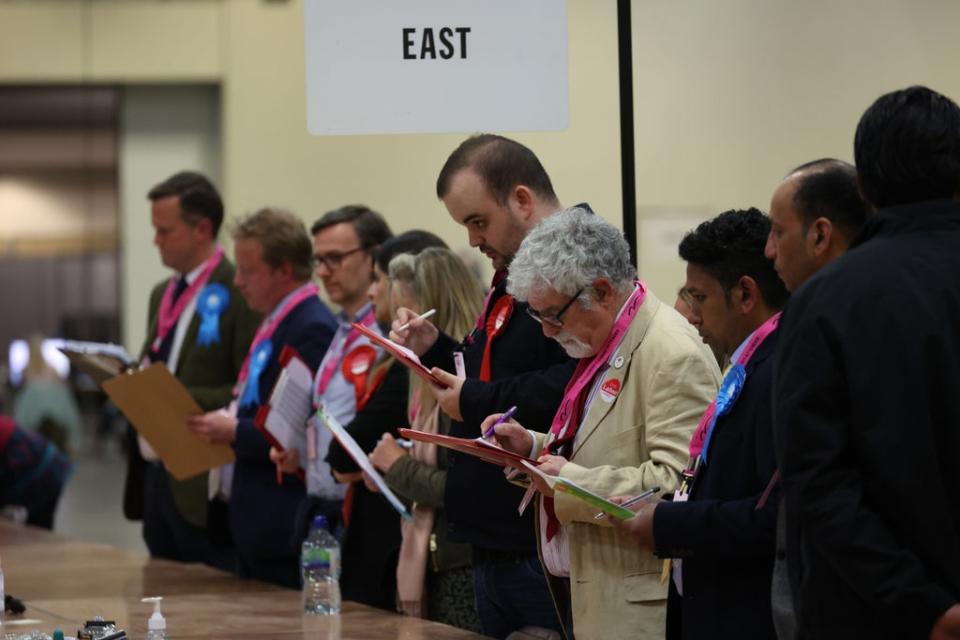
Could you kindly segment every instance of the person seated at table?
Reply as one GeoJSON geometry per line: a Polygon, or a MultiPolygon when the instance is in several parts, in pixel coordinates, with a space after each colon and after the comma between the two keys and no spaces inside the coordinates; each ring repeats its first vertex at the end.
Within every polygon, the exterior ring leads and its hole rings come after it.
{"type": "Polygon", "coordinates": [[[73,465],[60,450],[38,433],[20,429],[12,419],[6,416],[0,416],[0,507],[21,507],[26,509],[26,523],[52,530],[55,511],[64,486],[73,469],[73,465]]]}
{"type": "MultiPolygon", "coordinates": [[[[399,610],[406,615],[426,618],[480,633],[480,624],[474,604],[474,589],[470,545],[447,541],[447,522],[444,506],[447,460],[446,449],[422,442],[414,442],[409,452],[400,446],[390,434],[385,434],[370,455],[371,462],[381,471],[388,486],[401,496],[413,502],[413,523],[401,523],[403,538],[397,572],[399,610]]],[[[403,306],[419,314],[436,309],[432,322],[447,335],[464,335],[469,333],[480,310],[483,294],[477,279],[457,255],[447,249],[429,249],[416,256],[408,254],[396,256],[389,264],[393,308],[403,306]]],[[[409,395],[410,428],[433,433],[448,434],[451,422],[420,378],[412,377],[409,395]]]]}
{"type": "MultiPolygon", "coordinates": [[[[714,356],[687,321],[669,305],[663,303],[637,278],[623,234],[601,217],[575,207],[547,218],[526,237],[512,262],[507,289],[516,299],[528,302],[530,315],[540,322],[544,334],[560,343],[569,355],[579,360],[548,433],[532,433],[513,420],[495,427],[495,438],[506,449],[538,460],[540,472],[565,478],[601,496],[632,495],[657,487],[664,493],[676,488],[687,457],[687,446],[699,419],[715,394],[721,377],[714,356]]],[[[660,561],[604,519],[596,520],[597,508],[553,489],[534,475],[535,488],[541,493],[538,518],[541,558],[552,579],[553,590],[570,589],[573,632],[580,638],[663,637],[667,586],[660,581],[660,561]]],[[[486,418],[481,428],[488,430],[500,414],[486,418]]]]}

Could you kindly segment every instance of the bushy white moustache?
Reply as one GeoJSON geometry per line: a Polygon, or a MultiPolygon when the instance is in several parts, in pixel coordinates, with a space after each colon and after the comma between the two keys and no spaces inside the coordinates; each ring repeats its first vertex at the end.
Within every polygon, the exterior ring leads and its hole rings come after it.
{"type": "Polygon", "coordinates": [[[560,331],[554,338],[562,347],[569,356],[576,359],[584,358],[593,355],[594,350],[589,344],[573,336],[566,331],[560,331]]]}

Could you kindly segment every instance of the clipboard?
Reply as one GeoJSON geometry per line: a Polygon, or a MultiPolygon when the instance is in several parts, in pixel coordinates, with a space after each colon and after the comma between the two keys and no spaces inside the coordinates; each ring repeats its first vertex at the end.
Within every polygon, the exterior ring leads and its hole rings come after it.
{"type": "Polygon", "coordinates": [[[65,341],[58,349],[67,357],[71,365],[88,375],[98,387],[111,378],[121,374],[134,365],[129,355],[122,346],[110,343],[102,343],[78,341],[65,341]]]}
{"type": "Polygon", "coordinates": [[[621,520],[627,520],[633,518],[636,514],[628,508],[618,505],[588,490],[568,479],[543,473],[534,463],[522,462],[523,466],[531,473],[541,478],[555,491],[565,493],[605,513],[621,520]]]}
{"type": "Polygon", "coordinates": [[[312,413],[312,393],[313,373],[296,351],[288,345],[282,349],[278,362],[282,369],[272,391],[268,402],[260,406],[254,420],[255,426],[272,446],[281,451],[293,449],[299,452],[301,465],[295,473],[301,480],[305,480],[305,472],[301,462],[307,458],[306,432],[308,428],[307,423],[312,413]]]}
{"type": "Polygon", "coordinates": [[[321,406],[316,413],[320,422],[325,425],[362,471],[366,473],[374,483],[380,493],[405,521],[412,522],[412,516],[404,504],[388,486],[382,476],[371,463],[367,455],[348,431],[321,406]]]}
{"type": "Polygon", "coordinates": [[[525,462],[536,466],[536,461],[504,449],[481,438],[468,439],[439,434],[428,433],[408,428],[401,428],[397,430],[401,437],[442,446],[480,459],[499,466],[510,466],[519,467],[525,462]]]}
{"type": "Polygon", "coordinates": [[[392,341],[376,332],[358,323],[352,323],[352,327],[356,329],[373,342],[380,346],[390,353],[402,364],[426,381],[441,388],[448,388],[446,384],[432,374],[430,369],[423,365],[418,356],[409,349],[392,341]]]}
{"type": "Polygon", "coordinates": [[[137,431],[157,453],[172,476],[178,480],[184,480],[214,468],[234,461],[235,455],[231,446],[206,443],[187,428],[186,421],[189,416],[204,413],[180,381],[176,379],[162,363],[155,363],[149,367],[137,372],[116,376],[103,383],[102,387],[110,398],[124,414],[137,431]]]}

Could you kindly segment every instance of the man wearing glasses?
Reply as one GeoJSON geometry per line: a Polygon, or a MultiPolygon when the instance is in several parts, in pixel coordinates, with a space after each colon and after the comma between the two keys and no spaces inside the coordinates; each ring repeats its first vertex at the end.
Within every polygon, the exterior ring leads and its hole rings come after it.
{"type": "MultiPolygon", "coordinates": [[[[575,207],[550,217],[527,236],[512,263],[507,291],[529,304],[529,315],[541,323],[543,334],[559,343],[579,363],[547,432],[535,433],[513,422],[496,426],[496,437],[503,448],[538,459],[540,472],[563,477],[601,496],[634,495],[659,487],[658,493],[677,489],[687,457],[687,447],[697,422],[716,393],[720,376],[715,360],[690,324],[638,281],[622,232],[599,217],[575,207]]],[[[538,478],[534,480],[541,497],[537,506],[541,556],[557,590],[571,590],[573,633],[580,638],[654,638],[664,636],[667,587],[660,582],[661,562],[604,518],[596,519],[597,508],[553,490],[538,478]]],[[[496,413],[482,425],[487,428],[498,417],[496,413]]]]}
{"type": "MultiPolygon", "coordinates": [[[[326,213],[312,225],[316,274],[322,282],[330,300],[341,308],[337,315],[338,327],[330,346],[317,371],[314,388],[314,403],[323,405],[333,418],[343,425],[349,424],[356,414],[358,390],[365,386],[368,374],[380,352],[351,324],[355,322],[381,333],[375,319],[373,306],[366,294],[373,280],[374,254],[380,245],[393,235],[380,214],[362,205],[347,205],[326,213]]],[[[334,480],[330,466],[325,462],[332,432],[312,418],[308,430],[307,490],[311,499],[305,505],[299,521],[306,528],[313,514],[323,513],[336,530],[342,503],[348,485],[334,480]]]]}

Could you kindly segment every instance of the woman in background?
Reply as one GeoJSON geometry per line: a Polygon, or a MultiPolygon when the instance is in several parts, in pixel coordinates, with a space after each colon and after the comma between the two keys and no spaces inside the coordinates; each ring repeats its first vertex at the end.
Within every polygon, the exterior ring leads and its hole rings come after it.
{"type": "MultiPolygon", "coordinates": [[[[447,456],[445,450],[430,444],[415,442],[409,454],[387,432],[370,455],[371,462],[385,474],[385,481],[395,492],[414,502],[412,523],[401,523],[403,538],[397,570],[399,609],[404,614],[422,617],[477,632],[480,628],[475,608],[470,546],[446,541],[447,525],[444,510],[447,456]]],[[[417,255],[398,255],[389,264],[393,307],[403,306],[420,313],[436,308],[436,313],[431,320],[440,330],[450,335],[468,335],[480,311],[483,294],[477,280],[458,257],[447,249],[428,249],[417,255]]],[[[451,421],[441,410],[422,380],[413,376],[410,383],[410,422],[413,428],[429,432],[447,434],[451,421]]]]}

